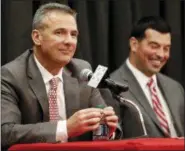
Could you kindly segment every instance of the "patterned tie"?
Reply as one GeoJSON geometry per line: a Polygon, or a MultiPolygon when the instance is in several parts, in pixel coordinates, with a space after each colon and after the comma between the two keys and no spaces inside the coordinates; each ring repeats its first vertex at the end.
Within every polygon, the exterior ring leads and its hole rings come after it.
{"type": "Polygon", "coordinates": [[[49,115],[50,121],[57,121],[59,118],[59,113],[57,103],[57,92],[58,78],[54,78],[52,79],[51,79],[49,83],[50,83],[50,88],[48,93],[49,101],[49,115]]]}
{"type": "Polygon", "coordinates": [[[162,106],[159,99],[157,95],[156,88],[155,84],[153,79],[151,78],[149,82],[147,84],[149,88],[151,95],[153,105],[153,109],[157,117],[162,128],[166,135],[170,136],[169,126],[164,112],[162,108],[162,106]]]}

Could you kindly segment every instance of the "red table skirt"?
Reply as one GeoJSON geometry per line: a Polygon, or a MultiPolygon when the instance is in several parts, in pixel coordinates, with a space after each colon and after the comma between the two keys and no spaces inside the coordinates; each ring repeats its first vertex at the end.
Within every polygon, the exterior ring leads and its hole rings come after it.
{"type": "Polygon", "coordinates": [[[17,151],[44,150],[64,150],[73,151],[78,150],[83,151],[94,151],[99,150],[97,151],[120,150],[148,150],[146,151],[153,150],[175,150],[173,151],[181,150],[185,150],[184,143],[184,139],[168,138],[140,138],[142,139],[137,139],[110,141],[98,141],[74,142],[62,143],[56,144],[48,143],[44,143],[24,144],[20,144],[14,145],[8,149],[10,150],[8,151],[17,151]]]}

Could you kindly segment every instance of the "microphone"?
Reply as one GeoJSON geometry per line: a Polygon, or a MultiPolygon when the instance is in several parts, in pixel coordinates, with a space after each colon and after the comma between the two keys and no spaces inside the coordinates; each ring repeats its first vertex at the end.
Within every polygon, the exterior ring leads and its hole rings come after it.
{"type": "Polygon", "coordinates": [[[80,77],[79,75],[80,80],[85,81],[89,81],[88,86],[90,82],[94,84],[91,84],[89,85],[95,88],[108,88],[115,93],[118,94],[122,92],[128,91],[129,88],[128,85],[124,84],[121,83],[113,80],[107,77],[106,79],[104,76],[105,73],[104,72],[103,75],[99,75],[103,73],[100,72],[96,70],[94,74],[90,69],[83,69],[80,73],[80,77]],[[98,83],[97,85],[93,83],[98,83]]]}
{"type": "Polygon", "coordinates": [[[93,74],[93,72],[89,69],[83,69],[80,73],[80,77],[79,75],[80,80],[85,81],[89,81],[91,78],[93,74]]]}
{"type": "Polygon", "coordinates": [[[147,133],[145,125],[145,123],[142,112],[141,111],[137,104],[132,101],[125,98],[120,95],[121,92],[125,92],[129,89],[128,85],[124,84],[121,83],[111,79],[109,77],[105,78],[105,76],[104,76],[107,69],[108,68],[100,65],[99,65],[95,71],[94,73],[89,69],[83,69],[79,74],[79,79],[82,81],[89,81],[88,85],[93,87],[96,88],[109,88],[114,98],[119,101],[119,102],[125,106],[127,106],[132,112],[136,118],[136,120],[140,126],[140,127],[142,131],[142,135],[139,137],[147,137],[147,133]]]}

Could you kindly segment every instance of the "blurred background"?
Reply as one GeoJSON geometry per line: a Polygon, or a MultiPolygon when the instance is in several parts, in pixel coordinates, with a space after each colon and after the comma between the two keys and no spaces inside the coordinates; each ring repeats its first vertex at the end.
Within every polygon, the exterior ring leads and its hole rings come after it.
{"type": "Polygon", "coordinates": [[[172,29],[172,40],[171,57],[169,61],[162,71],[165,74],[180,82],[185,88],[185,0],[1,0],[1,18],[2,16],[1,25],[2,25],[1,30],[2,33],[1,38],[1,66],[12,60],[27,49],[32,47],[31,35],[31,25],[33,16],[36,10],[41,4],[49,2],[57,2],[69,5],[78,12],[77,21],[80,34],[78,41],[78,47],[75,56],[76,57],[89,61],[94,69],[96,68],[98,64],[108,66],[110,72],[114,71],[117,68],[124,62],[127,57],[129,52],[128,47],[128,38],[133,24],[141,17],[151,15],[158,15],[164,18],[170,25],[172,29]]]}

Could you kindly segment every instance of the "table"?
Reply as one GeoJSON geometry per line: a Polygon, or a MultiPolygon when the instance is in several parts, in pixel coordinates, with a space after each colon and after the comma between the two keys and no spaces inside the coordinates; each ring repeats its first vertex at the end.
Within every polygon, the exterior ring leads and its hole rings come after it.
{"type": "Polygon", "coordinates": [[[16,144],[9,148],[9,151],[28,151],[33,150],[31,151],[38,150],[60,150],[73,151],[77,150],[84,151],[103,151],[116,150],[114,151],[120,150],[118,151],[125,150],[148,150],[146,151],[155,150],[168,150],[181,151],[185,149],[184,144],[184,139],[172,138],[140,138],[138,139],[121,140],[111,141],[94,141],[78,142],[58,143],[59,144],[45,143],[23,144],[16,144]]]}

